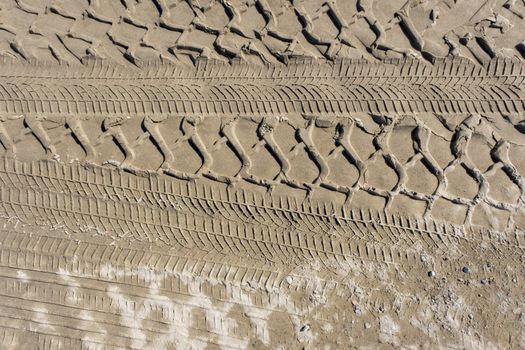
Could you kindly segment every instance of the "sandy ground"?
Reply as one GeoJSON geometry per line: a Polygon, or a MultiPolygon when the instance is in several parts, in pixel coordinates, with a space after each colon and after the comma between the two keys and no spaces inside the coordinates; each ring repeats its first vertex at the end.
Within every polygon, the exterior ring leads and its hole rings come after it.
{"type": "Polygon", "coordinates": [[[2,0],[0,10],[0,349],[525,349],[524,322],[525,176],[524,1],[474,1],[286,0],[125,0],[57,1],[2,0]]]}

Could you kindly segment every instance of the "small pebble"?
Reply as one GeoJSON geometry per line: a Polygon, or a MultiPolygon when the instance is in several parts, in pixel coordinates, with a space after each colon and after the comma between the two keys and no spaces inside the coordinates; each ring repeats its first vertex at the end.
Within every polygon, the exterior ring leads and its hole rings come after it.
{"type": "Polygon", "coordinates": [[[474,317],[471,313],[470,315],[469,313],[468,318],[472,320],[474,317]]]}
{"type": "Polygon", "coordinates": [[[359,305],[355,304],[353,305],[353,309],[355,313],[357,316],[361,316],[362,315],[362,311],[359,305]]]}
{"type": "Polygon", "coordinates": [[[434,271],[430,271],[427,273],[428,277],[435,277],[435,275],[436,275],[434,271]]]}
{"type": "Polygon", "coordinates": [[[371,324],[369,322],[365,322],[364,324],[364,328],[367,329],[371,328],[371,324]]]}
{"type": "Polygon", "coordinates": [[[517,279],[515,278],[513,278],[512,281],[513,283],[517,283],[517,279]]]}
{"type": "Polygon", "coordinates": [[[470,273],[471,271],[469,267],[468,266],[464,266],[462,269],[463,272],[466,273],[470,273]]]}

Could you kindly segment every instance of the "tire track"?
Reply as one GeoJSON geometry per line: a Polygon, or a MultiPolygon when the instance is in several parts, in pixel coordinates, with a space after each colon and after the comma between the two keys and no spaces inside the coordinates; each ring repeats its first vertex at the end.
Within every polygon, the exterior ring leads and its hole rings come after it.
{"type": "Polygon", "coordinates": [[[283,67],[255,67],[244,64],[225,65],[221,63],[207,62],[195,68],[187,68],[171,65],[146,67],[141,70],[126,69],[110,64],[95,64],[91,67],[82,67],[72,72],[59,67],[48,66],[42,74],[34,66],[5,64],[0,70],[0,114],[17,114],[22,113],[72,115],[218,115],[284,115],[297,113],[329,116],[360,112],[382,114],[425,113],[452,114],[456,113],[509,114],[524,113],[524,93],[522,88],[524,67],[523,63],[507,59],[494,60],[485,67],[479,67],[461,59],[438,61],[432,66],[414,60],[377,63],[347,60],[338,61],[331,65],[312,63],[314,70],[308,64],[292,63],[283,67]],[[310,74],[304,77],[306,66],[310,74]]]}

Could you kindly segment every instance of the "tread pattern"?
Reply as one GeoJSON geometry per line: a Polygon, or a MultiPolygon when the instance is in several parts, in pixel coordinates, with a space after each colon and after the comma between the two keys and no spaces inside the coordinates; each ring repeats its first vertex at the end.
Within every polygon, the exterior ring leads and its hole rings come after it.
{"type": "MultiPolygon", "coordinates": [[[[255,328],[248,332],[235,328],[235,322],[227,322],[232,315],[228,311],[234,305],[241,306],[252,322],[251,328],[259,327],[256,320],[264,321],[270,313],[283,308],[282,293],[290,293],[294,290],[311,289],[311,276],[258,271],[251,267],[238,269],[223,263],[216,268],[209,262],[195,261],[195,257],[183,258],[130,250],[94,244],[80,243],[76,240],[23,234],[3,230],[2,248],[0,252],[0,283],[7,285],[4,291],[9,292],[8,297],[23,295],[23,299],[30,303],[32,298],[24,292],[26,281],[30,281],[35,294],[40,289],[55,285],[55,291],[42,299],[42,306],[46,306],[50,301],[65,298],[63,309],[72,308],[68,315],[81,320],[92,311],[95,318],[102,312],[116,313],[122,305],[117,302],[102,302],[106,298],[111,298],[116,285],[120,294],[133,301],[125,304],[126,310],[143,307],[140,300],[149,300],[147,311],[138,322],[144,322],[145,331],[149,331],[153,321],[177,325],[192,320],[191,313],[198,309],[214,311],[223,320],[189,325],[193,328],[210,333],[224,334],[221,344],[234,344],[252,334],[260,334],[255,328]],[[251,292],[245,288],[247,283],[258,291],[264,289],[263,296],[251,300],[245,296],[251,292]],[[209,280],[221,280],[220,284],[197,283],[186,271],[209,280]],[[156,290],[155,295],[151,295],[152,284],[156,290]],[[169,297],[169,303],[158,296],[169,297]],[[293,275],[293,286],[288,280],[293,275]],[[213,306],[209,305],[208,299],[213,300],[213,306]],[[60,288],[65,288],[64,294],[60,292],[60,288]],[[230,343],[224,341],[232,337],[230,343]]],[[[309,312],[310,307],[302,302],[286,301],[286,314],[298,316],[309,312]]],[[[23,309],[16,316],[11,310],[4,310],[6,317],[30,318],[30,310],[11,300],[10,307],[23,309]]],[[[320,289],[326,294],[338,288],[335,282],[321,281],[320,289]]],[[[111,324],[107,324],[109,333],[113,329],[111,324]]],[[[213,337],[204,340],[213,343],[213,337]]],[[[94,329],[83,329],[88,332],[94,329]]]]}
{"type": "Polygon", "coordinates": [[[116,2],[108,0],[90,1],[77,0],[66,3],[50,0],[34,2],[21,0],[6,0],[0,14],[3,54],[22,60],[77,63],[88,57],[106,58],[124,64],[140,65],[144,59],[190,62],[199,57],[227,60],[243,60],[261,62],[286,62],[292,57],[311,57],[332,60],[338,57],[361,57],[374,58],[397,57],[416,57],[432,62],[439,58],[462,56],[482,65],[493,57],[521,57],[523,50],[519,22],[525,10],[519,2],[509,1],[488,6],[484,3],[470,5],[464,1],[443,0],[430,2],[410,1],[384,13],[378,13],[373,1],[357,0],[348,1],[336,0],[277,1],[257,0],[238,2],[230,0],[209,1],[204,6],[198,1],[161,0],[116,2]],[[390,30],[405,38],[400,41],[390,39],[390,30]],[[459,15],[468,12],[476,14],[471,18],[459,15]]]}
{"type": "MultiPolygon", "coordinates": [[[[444,252],[447,248],[445,242],[451,240],[490,241],[494,244],[504,244],[517,247],[525,247],[518,234],[506,239],[486,230],[455,225],[433,221],[376,212],[369,209],[357,209],[347,205],[338,206],[333,203],[308,200],[302,201],[274,195],[262,194],[242,189],[237,190],[193,182],[188,182],[155,176],[149,177],[140,177],[114,169],[80,164],[62,165],[53,161],[38,161],[30,163],[23,163],[6,158],[0,165],[0,180],[3,188],[38,188],[53,195],[68,193],[75,193],[84,198],[91,198],[123,204],[127,203],[134,206],[143,206],[168,212],[181,212],[195,217],[210,218],[220,218],[230,221],[256,225],[270,229],[287,230],[309,234],[322,235],[328,232],[365,241],[383,243],[387,245],[393,244],[392,233],[399,240],[403,240],[401,232],[419,232],[420,236],[437,236],[430,246],[440,247],[444,252]],[[119,179],[118,183],[110,179],[119,179]]],[[[414,244],[413,239],[403,242],[408,246],[414,244]]],[[[132,212],[131,208],[123,212],[132,212]]]]}
{"type": "MultiPolygon", "coordinates": [[[[306,262],[310,263],[317,262],[324,272],[332,275],[339,268],[346,266],[353,260],[377,262],[404,266],[417,264],[422,249],[445,254],[459,245],[475,251],[479,246],[489,242],[500,250],[523,249],[524,237],[518,233],[507,236],[485,230],[466,230],[461,227],[398,217],[340,208],[335,212],[320,211],[318,205],[305,206],[293,216],[290,209],[274,208],[269,204],[264,205],[266,214],[274,211],[273,215],[263,215],[258,211],[252,210],[252,220],[226,220],[201,214],[185,213],[173,208],[160,210],[131,201],[109,200],[59,192],[43,192],[24,187],[1,187],[2,211],[8,216],[29,224],[50,225],[55,229],[67,228],[68,232],[86,235],[93,231],[97,235],[122,242],[150,242],[154,245],[167,246],[193,254],[214,255],[219,260],[231,255],[249,259],[255,266],[299,266],[306,262]],[[324,230],[312,232],[301,227],[303,221],[320,222],[325,226],[324,230]],[[285,219],[294,221],[298,227],[291,226],[284,227],[270,223],[272,216],[279,218],[284,214],[285,219]],[[260,221],[265,221],[266,226],[259,225],[260,221]],[[411,248],[417,245],[418,249],[411,248]]],[[[209,212],[211,208],[218,208],[213,195],[198,206],[207,207],[204,213],[209,212]]],[[[229,202],[229,207],[235,212],[251,208],[250,204],[229,202]]],[[[197,197],[189,192],[185,196],[197,197]]],[[[109,192],[110,185],[102,192],[109,192]]]]}
{"type": "Polygon", "coordinates": [[[246,64],[227,65],[222,63],[206,62],[194,68],[165,65],[154,65],[141,70],[125,69],[111,64],[95,63],[72,74],[65,66],[51,67],[41,74],[35,66],[7,64],[0,67],[0,114],[6,116],[19,114],[88,115],[198,115],[270,115],[309,114],[334,117],[359,112],[382,114],[397,114],[430,112],[441,114],[468,113],[491,114],[499,113],[516,114],[525,112],[524,103],[525,97],[522,86],[525,69],[523,63],[507,59],[494,60],[484,68],[460,59],[438,61],[433,65],[414,60],[371,63],[364,61],[340,60],[331,65],[319,63],[292,63],[286,66],[272,66],[258,67],[246,64]]]}
{"type": "MultiPolygon", "coordinates": [[[[155,211],[138,206],[122,204],[81,197],[37,192],[29,189],[1,189],[2,211],[9,217],[14,217],[31,224],[46,224],[56,228],[65,227],[72,232],[95,232],[103,236],[126,241],[151,242],[158,245],[220,253],[224,255],[237,255],[252,259],[254,263],[264,264],[267,262],[280,265],[300,264],[309,260],[330,261],[334,264],[343,263],[351,257],[388,263],[398,263],[416,260],[416,253],[411,251],[409,247],[400,249],[371,241],[362,228],[376,222],[377,218],[363,218],[352,226],[344,228],[340,234],[334,237],[318,234],[306,234],[292,230],[279,230],[247,224],[241,224],[215,219],[206,219],[174,212],[155,211]]],[[[414,225],[406,232],[403,223],[392,222],[385,225],[383,236],[387,236],[389,241],[400,242],[395,232],[410,233],[417,230],[420,223],[414,222],[407,225],[414,225]]],[[[436,228],[427,228],[423,232],[432,241],[436,228]]]]}
{"type": "Polygon", "coordinates": [[[407,0],[195,0],[0,0],[0,349],[111,349],[373,348],[391,346],[461,348],[525,348],[524,339],[515,336],[521,329],[524,291],[521,287],[525,245],[525,38],[523,32],[525,1],[407,0]]]}
{"type": "MultiPolygon", "coordinates": [[[[0,283],[2,287],[2,317],[0,323],[4,335],[0,342],[16,345],[20,332],[11,331],[13,326],[20,330],[29,328],[35,331],[27,335],[43,341],[79,345],[75,341],[87,335],[90,342],[118,347],[141,348],[131,341],[136,338],[137,330],[133,334],[127,333],[131,325],[125,321],[132,316],[151,342],[170,325],[192,329],[191,336],[198,342],[245,348],[245,342],[252,334],[261,334],[259,327],[269,327],[266,322],[273,313],[279,312],[311,322],[321,321],[336,326],[348,312],[355,318],[354,311],[336,308],[337,318],[330,320],[317,318],[316,309],[330,306],[322,304],[312,309],[312,303],[296,300],[281,300],[282,297],[298,290],[312,290],[312,278],[317,280],[315,290],[328,298],[341,298],[370,312],[380,307],[383,312],[417,312],[423,305],[419,303],[411,304],[410,299],[400,304],[397,300],[375,299],[373,290],[361,289],[358,294],[343,292],[349,284],[326,281],[306,271],[301,276],[294,273],[275,272],[261,273],[254,267],[241,268],[222,263],[215,267],[213,263],[194,256],[183,257],[102,244],[82,242],[74,238],[67,238],[57,231],[54,237],[23,225],[15,230],[3,229],[0,236],[0,283]],[[247,330],[231,319],[236,313],[247,314],[251,320],[247,330]],[[196,318],[197,310],[209,310],[207,321],[196,318]],[[60,302],[60,307],[53,307],[51,312],[43,313],[43,309],[60,302]],[[106,333],[101,333],[97,322],[104,326],[106,333]],[[203,283],[216,280],[223,283],[203,283]],[[230,310],[237,304],[235,314],[230,310]],[[253,293],[259,297],[246,297],[253,293]],[[149,300],[147,307],[142,300],[149,300]],[[254,287],[246,290],[246,284],[254,287]],[[111,316],[117,312],[122,316],[111,316]],[[44,327],[45,323],[54,327],[44,327]],[[194,278],[199,275],[203,280],[194,278]]],[[[459,310],[451,309],[447,314],[457,322],[466,322],[459,310]]],[[[515,322],[513,317],[497,317],[503,323],[515,322]]],[[[486,259],[491,248],[485,247],[479,261],[486,259]]],[[[413,271],[416,265],[410,264],[400,268],[413,271]]],[[[520,256],[519,252],[513,251],[506,255],[520,256]]],[[[42,348],[54,348],[49,343],[42,348]]],[[[404,279],[411,278],[406,273],[404,279]]]]}
{"type": "Polygon", "coordinates": [[[17,153],[29,142],[36,142],[40,149],[29,160],[54,158],[58,160],[69,157],[72,142],[77,145],[81,162],[119,168],[135,175],[168,177],[186,180],[206,179],[232,186],[241,183],[254,184],[270,190],[282,185],[305,191],[310,196],[317,190],[322,189],[339,193],[350,203],[356,194],[364,193],[384,200],[384,209],[389,210],[395,198],[402,197],[425,204],[424,215],[429,217],[437,200],[443,200],[456,207],[465,208],[464,223],[470,224],[476,208],[483,207],[509,213],[506,223],[496,229],[513,229],[515,215],[521,213],[525,200],[525,182],[522,169],[517,168],[509,155],[523,149],[525,137],[507,121],[507,134],[517,134],[514,140],[499,135],[498,126],[480,115],[472,114],[449,120],[439,115],[422,118],[409,116],[387,116],[363,115],[332,120],[306,116],[300,117],[220,118],[220,127],[205,124],[218,118],[175,117],[156,119],[151,117],[126,119],[119,117],[96,118],[26,117],[21,116],[4,120],[0,135],[5,151],[4,156],[23,156],[17,153]],[[409,175],[420,162],[430,178],[437,179],[436,187],[418,191],[408,186],[409,175]],[[467,179],[476,185],[476,193],[469,198],[464,194],[457,195],[448,191],[454,180],[452,176],[459,168],[465,170],[467,179]],[[331,180],[331,176],[339,168],[329,165],[332,158],[357,170],[357,177],[351,185],[331,180]],[[180,146],[191,145],[190,151],[201,163],[194,172],[182,170],[175,161],[180,146]],[[409,128],[412,142],[409,158],[402,161],[403,154],[390,148],[397,132],[409,128]],[[370,183],[371,165],[384,162],[384,171],[390,171],[398,178],[394,184],[370,183]],[[273,158],[278,173],[272,176],[255,174],[252,169],[261,153],[273,158]],[[215,172],[214,154],[229,155],[239,163],[239,168],[228,174],[215,172]],[[487,144],[486,157],[490,159],[489,165],[480,166],[473,159],[473,139],[480,139],[487,144]],[[308,161],[317,172],[316,177],[305,181],[292,176],[295,167],[304,165],[308,161]],[[372,150],[367,156],[359,155],[353,140],[360,135],[367,136],[372,150]],[[502,200],[494,198],[489,191],[503,188],[514,192],[517,197],[502,200]],[[282,131],[290,132],[290,138],[295,138],[290,151],[285,150],[277,135],[282,131]],[[430,147],[436,138],[446,141],[444,147],[431,151],[430,147]],[[332,140],[322,143],[316,140],[324,134],[332,134],[332,140]],[[501,171],[507,182],[494,182],[493,177],[501,171]],[[303,151],[309,159],[298,162],[293,160],[303,151]],[[159,157],[158,165],[151,165],[152,151],[159,157]],[[449,154],[447,163],[437,162],[444,154],[449,154]],[[247,148],[245,139],[255,143],[251,148],[247,148]],[[129,139],[126,134],[136,134],[135,139],[129,139]],[[321,152],[321,146],[330,149],[321,152]]]}

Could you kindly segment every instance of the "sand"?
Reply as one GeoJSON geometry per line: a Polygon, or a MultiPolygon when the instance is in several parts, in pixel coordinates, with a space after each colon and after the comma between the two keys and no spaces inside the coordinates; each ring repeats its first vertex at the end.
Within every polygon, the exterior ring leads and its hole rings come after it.
{"type": "Polygon", "coordinates": [[[56,1],[3,0],[0,6],[0,342],[3,349],[525,349],[524,287],[525,209],[524,1],[411,0],[407,1],[359,0],[126,0],[56,1]]]}

